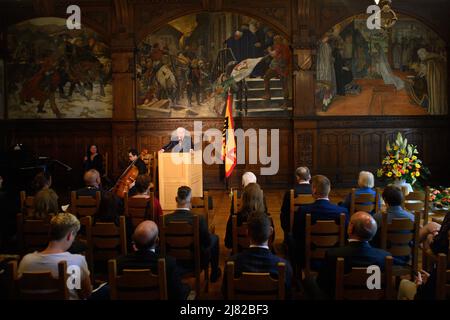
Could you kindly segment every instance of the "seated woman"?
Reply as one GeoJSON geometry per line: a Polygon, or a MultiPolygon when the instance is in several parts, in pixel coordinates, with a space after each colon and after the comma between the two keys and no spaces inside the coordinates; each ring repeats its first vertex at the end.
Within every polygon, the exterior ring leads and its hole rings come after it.
{"type": "MultiPolygon", "coordinates": [[[[355,195],[366,194],[370,194],[374,196],[375,196],[377,191],[373,190],[374,186],[374,177],[372,173],[367,171],[361,171],[359,174],[358,183],[358,187],[355,191],[355,195]]],[[[349,211],[350,209],[352,199],[351,198],[352,194],[350,192],[346,197],[344,201],[338,205],[347,208],[349,211]]],[[[371,212],[372,216],[375,212],[374,210],[371,212]]]]}
{"type": "MultiPolygon", "coordinates": [[[[237,214],[237,225],[240,226],[247,221],[249,217],[252,212],[265,213],[269,215],[266,211],[263,192],[260,187],[257,183],[249,183],[244,189],[242,197],[242,202],[241,207],[237,214]]],[[[232,218],[233,214],[230,214],[229,218],[227,222],[225,238],[225,246],[231,250],[233,245],[232,240],[232,218]]],[[[272,235],[272,240],[274,239],[274,235],[272,235]]]]}
{"type": "Polygon", "coordinates": [[[43,220],[48,219],[50,215],[54,215],[59,213],[58,200],[58,195],[51,189],[47,188],[40,191],[35,195],[33,205],[33,212],[31,215],[27,215],[24,219],[34,219],[43,220]]]}
{"type": "Polygon", "coordinates": [[[51,175],[47,172],[39,172],[34,178],[31,185],[31,190],[30,195],[36,195],[39,191],[44,190],[49,190],[47,189],[54,191],[50,188],[52,183],[52,179],[51,175]]]}
{"type": "MultiPolygon", "coordinates": [[[[151,178],[147,175],[139,175],[136,180],[134,188],[133,187],[134,191],[130,190],[130,192],[134,192],[133,193],[132,197],[129,193],[130,198],[147,198],[151,197],[149,196],[151,185],[151,178]]],[[[160,219],[162,219],[163,212],[159,201],[155,196],[154,199],[154,204],[153,202],[155,218],[155,223],[159,225],[160,219]]]]}

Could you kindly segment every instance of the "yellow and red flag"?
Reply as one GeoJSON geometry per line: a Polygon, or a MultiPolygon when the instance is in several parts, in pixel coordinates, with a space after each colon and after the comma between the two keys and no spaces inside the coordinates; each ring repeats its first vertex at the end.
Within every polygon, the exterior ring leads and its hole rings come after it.
{"type": "Polygon", "coordinates": [[[236,144],[234,132],[234,122],[232,113],[232,109],[233,97],[229,91],[226,106],[226,110],[222,135],[222,158],[225,162],[225,177],[228,178],[231,174],[233,170],[236,165],[237,160],[236,155],[236,144]]]}

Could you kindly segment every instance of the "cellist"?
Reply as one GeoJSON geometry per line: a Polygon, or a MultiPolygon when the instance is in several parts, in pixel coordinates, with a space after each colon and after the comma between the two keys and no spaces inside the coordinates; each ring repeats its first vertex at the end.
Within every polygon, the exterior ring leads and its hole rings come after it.
{"type": "Polygon", "coordinates": [[[139,175],[143,174],[147,174],[147,167],[143,160],[141,159],[137,150],[135,149],[130,149],[129,152],[129,157],[130,163],[133,163],[134,161],[134,166],[136,166],[137,167],[139,171],[139,175]]]}

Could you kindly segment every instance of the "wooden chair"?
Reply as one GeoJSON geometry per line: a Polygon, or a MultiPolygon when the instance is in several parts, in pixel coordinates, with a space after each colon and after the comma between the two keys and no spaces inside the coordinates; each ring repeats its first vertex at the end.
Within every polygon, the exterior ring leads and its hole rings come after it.
{"type": "Polygon", "coordinates": [[[283,262],[278,262],[278,279],[273,279],[270,275],[270,273],[255,273],[243,272],[239,278],[235,278],[235,266],[233,261],[228,261],[226,266],[227,278],[227,288],[228,300],[285,300],[285,294],[286,266],[283,262]]]}
{"type": "Polygon", "coordinates": [[[19,213],[16,217],[17,225],[17,234],[19,249],[22,254],[36,251],[40,251],[47,247],[49,240],[49,233],[50,225],[49,223],[51,216],[47,219],[44,220],[40,219],[25,219],[23,213],[19,213]]]}
{"type": "Polygon", "coordinates": [[[11,261],[8,265],[8,272],[12,281],[11,287],[13,288],[13,295],[17,298],[25,300],[68,300],[69,296],[67,285],[67,261],[60,261],[58,264],[58,278],[54,278],[51,272],[37,272],[23,273],[19,278],[17,274],[17,261],[11,261]]]}
{"type": "Polygon", "coordinates": [[[150,269],[124,269],[121,275],[118,276],[116,260],[112,259],[108,261],[108,274],[110,290],[110,296],[111,300],[168,300],[165,258],[160,258],[158,261],[158,274],[153,274],[150,269]]]}
{"type": "Polygon", "coordinates": [[[449,255],[442,254],[442,253],[438,255],[437,261],[436,292],[436,300],[450,300],[450,268],[449,270],[450,262],[450,249],[449,251],[449,255]]]}
{"type": "Polygon", "coordinates": [[[140,223],[145,220],[157,221],[155,216],[154,205],[154,193],[151,191],[148,198],[128,197],[128,194],[125,194],[124,201],[125,215],[131,219],[132,224],[134,228],[140,223]]]}
{"type": "Polygon", "coordinates": [[[192,212],[199,215],[204,217],[208,227],[209,231],[214,234],[215,232],[215,225],[213,224],[214,214],[214,210],[209,210],[209,194],[206,190],[203,195],[203,197],[192,197],[191,202],[192,207],[191,212],[192,212]]]}
{"type": "Polygon", "coordinates": [[[238,190],[236,189],[232,189],[233,199],[233,213],[236,214],[240,210],[242,201],[241,196],[239,199],[238,194],[238,190]]]}
{"type": "Polygon", "coordinates": [[[344,258],[341,257],[337,258],[336,273],[336,277],[335,300],[375,300],[392,299],[393,295],[392,269],[393,261],[393,257],[389,256],[385,260],[385,268],[384,273],[381,274],[381,289],[373,289],[371,290],[367,288],[367,280],[370,275],[367,272],[367,268],[352,268],[350,273],[345,273],[345,269],[344,258]]]}
{"type": "MultiPolygon", "coordinates": [[[[403,197],[403,201],[402,205],[404,209],[413,213],[418,212],[420,217],[424,218],[424,225],[428,223],[429,211],[429,196],[430,192],[429,187],[425,187],[425,191],[414,191],[403,197]]],[[[405,190],[403,189],[407,187],[402,187],[403,194],[405,195],[405,190]]]]}
{"type": "MultiPolygon", "coordinates": [[[[249,248],[250,244],[250,240],[248,236],[248,226],[245,221],[241,226],[238,226],[237,219],[237,215],[233,215],[232,218],[232,253],[235,254],[240,252],[244,249],[249,248]]],[[[272,236],[269,240],[269,248],[273,249],[273,241],[272,236]]],[[[271,225],[273,225],[272,217],[269,216],[271,225]]]]}
{"type": "Polygon", "coordinates": [[[127,243],[125,221],[125,217],[120,215],[119,222],[119,226],[117,226],[112,222],[96,222],[94,225],[92,217],[88,216],[82,218],[82,223],[86,228],[87,251],[86,256],[92,276],[95,272],[95,266],[98,262],[100,264],[102,263],[106,265],[107,261],[121,255],[127,255],[127,243]]]}
{"type": "Polygon", "coordinates": [[[30,216],[33,214],[34,210],[34,196],[27,196],[25,191],[20,191],[20,212],[26,215],[26,216],[30,216]]]}
{"type": "Polygon", "coordinates": [[[344,246],[345,242],[345,221],[346,217],[344,213],[341,213],[339,219],[339,225],[333,220],[319,220],[313,225],[311,221],[311,214],[306,214],[305,243],[305,277],[311,277],[311,263],[313,259],[324,259],[326,251],[331,248],[338,246],[344,246]]]}
{"type": "Polygon", "coordinates": [[[292,234],[292,229],[294,221],[294,217],[295,213],[300,205],[302,205],[311,204],[315,202],[315,199],[311,196],[313,195],[305,194],[300,194],[295,197],[295,193],[294,189],[290,189],[290,219],[289,217],[290,227],[289,229],[292,234]]]}
{"type": "Polygon", "coordinates": [[[96,192],[95,197],[87,196],[77,196],[76,191],[71,191],[71,203],[70,207],[71,213],[75,215],[79,218],[87,216],[91,216],[95,215],[98,211],[100,205],[101,195],[99,191],[96,192]]]}
{"type": "Polygon", "coordinates": [[[199,229],[199,217],[194,214],[192,224],[186,221],[176,221],[168,223],[163,222],[163,225],[160,230],[161,256],[169,255],[176,258],[177,262],[183,262],[193,266],[193,271],[183,275],[183,278],[191,277],[195,277],[195,282],[196,294],[200,296],[200,288],[201,272],[204,271],[205,287],[205,293],[208,292],[209,284],[209,277],[208,266],[202,271],[201,258],[201,253],[199,229]]]}
{"type": "Polygon", "coordinates": [[[414,213],[415,218],[414,222],[409,219],[392,219],[392,223],[388,224],[388,217],[386,213],[383,213],[382,217],[381,234],[381,248],[389,252],[394,256],[412,256],[411,265],[405,266],[394,266],[393,271],[394,276],[411,275],[412,278],[418,271],[419,245],[419,239],[420,217],[418,212],[414,213]],[[409,243],[413,242],[412,248],[409,243]]]}
{"type": "Polygon", "coordinates": [[[108,177],[109,169],[109,157],[108,152],[105,152],[103,158],[103,164],[104,172],[103,176],[106,177],[108,177]]]}
{"type": "Polygon", "coordinates": [[[351,197],[350,212],[350,216],[359,211],[370,213],[373,211],[376,213],[380,212],[380,191],[377,187],[375,195],[369,193],[365,194],[360,194],[356,195],[356,189],[352,187],[351,197]]]}

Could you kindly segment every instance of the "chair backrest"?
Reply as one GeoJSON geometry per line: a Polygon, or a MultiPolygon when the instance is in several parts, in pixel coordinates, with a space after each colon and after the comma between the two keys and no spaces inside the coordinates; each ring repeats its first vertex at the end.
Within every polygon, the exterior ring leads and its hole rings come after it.
{"type": "Polygon", "coordinates": [[[437,262],[436,289],[436,300],[446,300],[450,299],[450,268],[449,270],[450,262],[450,255],[445,255],[447,254],[439,253],[437,262]]]}
{"type": "Polygon", "coordinates": [[[150,192],[148,198],[128,197],[128,194],[125,194],[124,201],[125,212],[125,216],[130,217],[131,221],[134,228],[140,223],[145,220],[158,221],[155,219],[154,200],[154,193],[150,192]]]}
{"type": "Polygon", "coordinates": [[[125,221],[125,216],[119,216],[119,226],[117,226],[112,222],[96,222],[94,225],[92,217],[88,216],[81,219],[82,224],[86,226],[87,254],[86,254],[90,270],[94,273],[95,269],[94,270],[95,263],[106,263],[108,260],[116,258],[118,256],[127,254],[127,243],[125,221]]]}
{"type": "Polygon", "coordinates": [[[25,191],[20,191],[20,204],[21,210],[19,211],[27,216],[32,216],[34,211],[34,196],[27,196],[25,191]]]}
{"type": "Polygon", "coordinates": [[[242,201],[241,197],[238,197],[238,189],[232,189],[233,201],[233,213],[236,214],[240,210],[242,201]]]}
{"type": "Polygon", "coordinates": [[[345,273],[345,263],[344,258],[341,257],[337,258],[336,271],[336,279],[335,296],[336,300],[375,300],[392,299],[392,294],[393,290],[392,283],[392,272],[393,258],[389,256],[385,258],[385,268],[384,273],[381,273],[381,288],[368,289],[367,281],[371,274],[367,272],[368,268],[352,268],[349,273],[345,273]]]}
{"type": "Polygon", "coordinates": [[[192,204],[191,212],[192,212],[200,216],[204,217],[208,227],[210,226],[210,219],[209,214],[210,216],[209,203],[209,194],[206,190],[203,195],[203,197],[192,197],[191,200],[191,206],[192,204]]]}
{"type": "Polygon", "coordinates": [[[270,273],[255,273],[243,272],[239,278],[235,278],[235,266],[233,261],[228,261],[226,266],[227,278],[227,292],[229,300],[285,300],[285,294],[286,266],[282,261],[277,264],[278,270],[278,280],[271,277],[270,273]]]}
{"type": "Polygon", "coordinates": [[[49,240],[49,231],[50,227],[49,220],[51,219],[40,220],[42,219],[25,219],[23,213],[19,213],[16,218],[17,224],[17,233],[19,248],[20,252],[25,253],[43,250],[48,244],[49,240]]]}
{"type": "Polygon", "coordinates": [[[311,274],[311,260],[324,259],[326,251],[331,248],[339,246],[344,246],[345,240],[345,221],[346,217],[344,213],[341,213],[339,219],[339,225],[333,220],[319,220],[314,224],[312,224],[311,214],[306,214],[305,253],[305,275],[308,276],[311,274]]]}
{"type": "Polygon", "coordinates": [[[104,175],[105,176],[107,177],[109,172],[109,157],[108,152],[105,152],[103,157],[103,161],[104,175]]]}
{"type": "Polygon", "coordinates": [[[237,219],[237,215],[233,215],[232,218],[232,246],[233,254],[235,254],[239,252],[239,248],[245,249],[249,247],[250,245],[250,240],[248,236],[248,227],[246,222],[242,223],[242,225],[238,227],[237,219]]]}
{"type": "Polygon", "coordinates": [[[295,197],[295,193],[294,189],[290,189],[290,221],[289,219],[290,224],[290,228],[289,229],[291,233],[294,221],[294,217],[295,213],[300,205],[311,204],[315,202],[315,200],[312,195],[308,194],[300,194],[295,197]]]}
{"type": "Polygon", "coordinates": [[[400,257],[403,256],[412,256],[411,272],[417,273],[418,269],[419,247],[420,216],[418,212],[414,213],[415,218],[414,222],[409,219],[392,219],[392,223],[388,223],[388,215],[384,212],[382,216],[381,235],[381,248],[388,251],[394,256],[400,257]]]}
{"type": "Polygon", "coordinates": [[[362,211],[369,213],[373,211],[376,213],[380,212],[379,203],[380,191],[377,187],[375,195],[368,193],[364,193],[356,195],[356,189],[352,187],[351,198],[350,211],[350,215],[353,215],[355,212],[362,211]]]}
{"type": "Polygon", "coordinates": [[[17,274],[17,261],[10,261],[8,267],[8,272],[11,274],[11,278],[13,282],[12,287],[16,296],[20,299],[31,300],[65,300],[69,298],[69,294],[67,284],[67,261],[60,261],[58,264],[58,278],[53,278],[51,271],[43,272],[37,272],[23,273],[19,278],[17,274]]]}
{"type": "Polygon", "coordinates": [[[71,213],[76,215],[79,218],[86,216],[91,216],[95,215],[98,211],[100,205],[101,195],[99,191],[96,192],[95,197],[89,196],[77,196],[76,191],[71,191],[71,203],[70,207],[71,213]]]}
{"type": "Polygon", "coordinates": [[[173,257],[178,261],[185,264],[194,265],[194,271],[191,275],[196,278],[196,291],[199,295],[200,289],[201,259],[201,253],[199,229],[199,216],[193,214],[193,219],[192,223],[185,221],[174,221],[166,223],[164,220],[160,229],[161,256],[169,255],[173,257]]]}
{"type": "Polygon", "coordinates": [[[124,269],[120,275],[118,274],[116,260],[112,259],[108,261],[108,274],[110,290],[110,296],[111,300],[168,300],[167,285],[167,281],[165,259],[161,257],[158,261],[158,274],[153,274],[150,269],[124,269]]]}
{"type": "Polygon", "coordinates": [[[413,191],[406,195],[404,194],[403,201],[402,205],[405,210],[412,212],[418,212],[421,216],[422,212],[424,216],[424,221],[425,225],[428,221],[429,201],[429,196],[430,192],[429,187],[425,187],[425,191],[413,191]]]}

